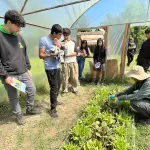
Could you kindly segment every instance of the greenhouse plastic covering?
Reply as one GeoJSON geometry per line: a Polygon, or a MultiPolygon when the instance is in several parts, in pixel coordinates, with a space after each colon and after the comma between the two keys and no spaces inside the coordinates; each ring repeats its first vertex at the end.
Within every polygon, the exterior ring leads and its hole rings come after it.
{"type": "MultiPolygon", "coordinates": [[[[113,57],[121,55],[121,51],[123,40],[125,28],[125,23],[131,23],[132,25],[136,22],[143,22],[150,21],[150,17],[149,0],[92,0],[80,3],[63,7],[58,8],[36,13],[23,16],[27,22],[50,28],[54,24],[59,24],[63,27],[71,28],[72,34],[72,39],[75,40],[77,39],[77,29],[80,28],[98,27],[108,25],[110,25],[109,44],[108,49],[108,53],[109,57],[113,57]],[[121,24],[123,25],[116,25],[121,24]]],[[[35,83],[38,84],[43,81],[43,77],[45,78],[44,66],[42,60],[39,59],[38,54],[38,44],[41,37],[49,34],[50,30],[42,28],[29,25],[25,25],[27,26],[23,29],[22,29],[21,33],[24,38],[27,45],[28,55],[29,55],[32,67],[32,71],[37,73],[32,75],[35,83]]],[[[59,5],[74,2],[78,0],[28,0],[22,14],[59,5]]],[[[14,9],[20,12],[25,0],[1,0],[0,5],[1,3],[0,16],[4,16],[5,12],[10,9],[14,9]]],[[[4,94],[4,90],[0,84],[0,102],[4,94]]],[[[0,23],[3,23],[5,21],[2,19],[0,19],[0,23]]]]}

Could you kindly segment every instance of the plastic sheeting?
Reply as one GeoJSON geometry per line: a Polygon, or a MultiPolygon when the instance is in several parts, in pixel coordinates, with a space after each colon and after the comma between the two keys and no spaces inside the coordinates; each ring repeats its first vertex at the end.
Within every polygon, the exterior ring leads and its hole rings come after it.
{"type": "MultiPolygon", "coordinates": [[[[59,24],[63,27],[70,27],[76,20],[79,17],[89,8],[94,4],[100,0],[92,0],[90,1],[84,2],[67,6],[54,9],[36,13],[24,16],[24,17],[26,21],[31,23],[40,25],[48,27],[50,27],[54,24],[58,23],[59,24]]],[[[37,1],[33,0],[28,0],[24,9],[23,14],[29,12],[51,7],[59,5],[74,2],[78,0],[38,0],[37,1]]],[[[12,3],[12,0],[3,0],[1,3],[2,6],[4,6],[4,8],[0,10],[0,15],[2,15],[3,16],[8,9],[15,9],[18,11],[20,11],[23,4],[24,0],[14,0],[12,3]]]]}
{"type": "Polygon", "coordinates": [[[111,26],[109,32],[110,32],[109,37],[109,42],[108,53],[108,57],[116,57],[121,56],[121,53],[123,41],[125,28],[125,25],[119,25],[115,26],[111,26]]]}
{"type": "Polygon", "coordinates": [[[74,24],[73,28],[94,27],[106,25],[111,25],[128,23],[145,21],[148,20],[146,19],[150,20],[150,13],[148,13],[149,1],[149,0],[108,0],[102,0],[92,7],[74,24]]]}

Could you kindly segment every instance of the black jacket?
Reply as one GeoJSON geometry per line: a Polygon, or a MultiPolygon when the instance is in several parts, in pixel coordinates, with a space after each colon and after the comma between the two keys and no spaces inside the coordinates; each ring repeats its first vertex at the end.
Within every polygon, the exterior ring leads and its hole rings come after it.
{"type": "Polygon", "coordinates": [[[23,39],[20,34],[14,35],[4,33],[0,31],[0,77],[4,77],[10,75],[16,75],[24,73],[31,68],[31,67],[27,54],[26,49],[26,45],[23,39]]]}
{"type": "Polygon", "coordinates": [[[103,47],[96,46],[95,51],[94,49],[94,54],[93,58],[95,63],[100,62],[102,64],[106,62],[106,49],[103,45],[103,47]]]}
{"type": "Polygon", "coordinates": [[[150,39],[149,39],[144,42],[143,43],[140,50],[137,60],[138,63],[146,62],[145,63],[147,62],[148,64],[150,61],[150,39]]]}

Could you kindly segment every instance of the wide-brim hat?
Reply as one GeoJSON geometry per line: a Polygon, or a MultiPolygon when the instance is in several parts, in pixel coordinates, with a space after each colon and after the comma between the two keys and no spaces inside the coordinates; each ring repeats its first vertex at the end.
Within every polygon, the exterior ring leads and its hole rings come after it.
{"type": "Polygon", "coordinates": [[[138,80],[144,80],[150,77],[150,75],[145,72],[143,68],[143,67],[137,65],[137,66],[134,67],[128,72],[126,74],[127,77],[134,78],[138,80]]]}

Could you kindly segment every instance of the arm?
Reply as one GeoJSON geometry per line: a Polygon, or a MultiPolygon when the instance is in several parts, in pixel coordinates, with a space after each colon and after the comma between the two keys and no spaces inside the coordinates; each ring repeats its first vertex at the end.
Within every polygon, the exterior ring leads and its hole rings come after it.
{"type": "Polygon", "coordinates": [[[72,53],[68,53],[66,56],[68,57],[77,56],[77,50],[75,42],[74,43],[74,52],[72,53]]]}
{"type": "Polygon", "coordinates": [[[88,57],[92,56],[91,55],[91,52],[89,46],[88,48],[88,53],[89,53],[88,57]]]}
{"type": "Polygon", "coordinates": [[[144,43],[143,43],[140,50],[139,49],[139,53],[137,59],[137,63],[140,59],[140,57],[143,51],[143,47],[144,43]]]}
{"type": "MultiPolygon", "coordinates": [[[[44,59],[50,57],[56,56],[58,55],[53,53],[47,54],[45,52],[46,44],[44,40],[40,39],[39,46],[39,57],[40,59],[44,59]]],[[[55,47],[54,47],[50,50],[54,51],[55,47]]]]}
{"type": "Polygon", "coordinates": [[[12,81],[12,79],[9,75],[7,71],[5,70],[3,65],[1,61],[1,57],[0,60],[0,75],[5,81],[5,83],[11,85],[12,81]]]}
{"type": "Polygon", "coordinates": [[[27,54],[26,45],[25,47],[25,56],[27,68],[29,71],[31,69],[31,65],[27,54]]]}
{"type": "Polygon", "coordinates": [[[133,84],[133,85],[123,91],[116,94],[117,97],[124,95],[127,95],[133,93],[133,92],[135,89],[136,84],[133,84]]]}
{"type": "Polygon", "coordinates": [[[127,95],[124,95],[120,97],[119,96],[120,100],[140,100],[149,96],[150,94],[150,83],[149,82],[145,82],[142,87],[141,87],[137,93],[131,94],[131,93],[127,95]]]}
{"type": "Polygon", "coordinates": [[[106,55],[107,51],[105,47],[104,49],[104,57],[102,59],[102,63],[106,63],[106,59],[107,53],[106,55]]]}
{"type": "Polygon", "coordinates": [[[8,77],[8,74],[6,70],[5,70],[3,65],[1,61],[1,57],[0,60],[0,76],[5,79],[6,78],[8,77]]]}

